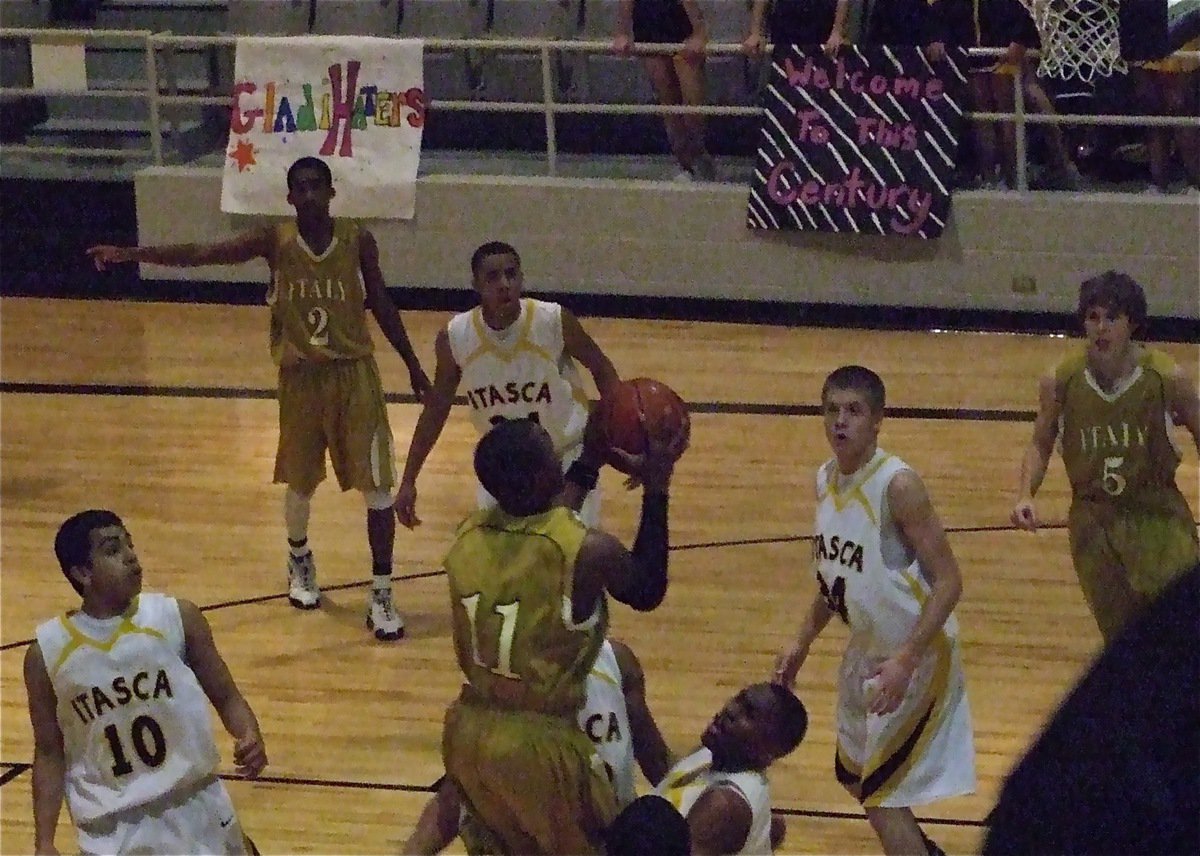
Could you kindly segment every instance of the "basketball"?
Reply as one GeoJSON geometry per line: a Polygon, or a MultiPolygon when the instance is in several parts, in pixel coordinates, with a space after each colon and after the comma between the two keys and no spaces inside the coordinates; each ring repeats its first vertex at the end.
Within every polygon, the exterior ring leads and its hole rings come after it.
{"type": "MultiPolygon", "coordinates": [[[[636,455],[645,452],[647,447],[647,435],[665,442],[675,437],[685,424],[687,417],[687,406],[677,393],[661,381],[645,378],[638,378],[621,382],[599,405],[599,417],[608,445],[636,455]],[[644,427],[638,413],[645,413],[644,427]]],[[[619,471],[629,473],[619,456],[610,454],[607,462],[619,471]]]]}

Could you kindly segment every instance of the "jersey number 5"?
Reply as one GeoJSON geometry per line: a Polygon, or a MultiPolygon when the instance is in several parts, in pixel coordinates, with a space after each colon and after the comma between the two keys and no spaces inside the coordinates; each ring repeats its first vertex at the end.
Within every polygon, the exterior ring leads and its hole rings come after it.
{"type": "Polygon", "coordinates": [[[512,649],[519,609],[519,601],[496,605],[493,610],[503,618],[496,646],[496,664],[492,666],[482,660],[478,625],[476,620],[478,607],[481,595],[477,593],[460,599],[469,621],[471,632],[473,662],[478,666],[500,676],[520,680],[520,675],[512,671],[512,649]]]}
{"type": "MultiPolygon", "coordinates": [[[[138,757],[146,767],[154,768],[164,763],[166,752],[166,741],[161,727],[156,720],[147,715],[139,715],[130,724],[130,741],[138,757]]],[[[133,772],[133,767],[128,758],[116,725],[111,724],[106,726],[103,733],[108,742],[114,761],[112,771],[115,776],[122,776],[133,772]]]]}
{"type": "Polygon", "coordinates": [[[1117,471],[1125,461],[1122,456],[1110,457],[1104,459],[1104,470],[1101,483],[1104,490],[1112,496],[1118,496],[1123,493],[1127,483],[1125,478],[1117,471]]]}

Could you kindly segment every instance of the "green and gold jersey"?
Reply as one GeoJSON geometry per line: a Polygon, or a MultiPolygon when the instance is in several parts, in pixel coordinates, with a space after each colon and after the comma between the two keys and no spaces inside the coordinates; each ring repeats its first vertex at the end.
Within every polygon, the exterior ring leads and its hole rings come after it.
{"type": "Polygon", "coordinates": [[[372,352],[373,344],[367,324],[365,306],[365,289],[360,274],[358,225],[351,221],[335,220],[332,243],[320,255],[314,253],[299,233],[295,220],[276,226],[271,268],[272,280],[266,298],[271,310],[270,331],[271,354],[277,365],[285,366],[304,361],[322,362],[331,360],[360,358],[372,352]]]}
{"type": "Polygon", "coordinates": [[[449,578],[454,642],[460,667],[479,699],[504,708],[560,715],[573,715],[583,703],[585,683],[607,631],[607,612],[602,598],[592,616],[577,626],[572,620],[571,600],[575,560],[587,531],[574,512],[559,506],[536,516],[516,518],[497,508],[475,513],[461,525],[444,563],[449,578]]]}
{"type": "Polygon", "coordinates": [[[1086,366],[1086,347],[1067,356],[1054,371],[1061,394],[1061,451],[1074,498],[1128,505],[1157,505],[1155,497],[1165,491],[1176,492],[1175,473],[1181,456],[1170,434],[1167,384],[1176,366],[1164,352],[1143,347],[1133,373],[1110,393],[1102,389],[1086,366]]]}

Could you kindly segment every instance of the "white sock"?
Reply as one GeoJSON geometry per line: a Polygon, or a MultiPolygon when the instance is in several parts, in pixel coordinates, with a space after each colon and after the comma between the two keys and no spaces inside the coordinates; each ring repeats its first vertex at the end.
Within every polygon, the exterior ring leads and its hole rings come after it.
{"type": "Polygon", "coordinates": [[[308,554],[309,550],[307,543],[308,528],[311,508],[311,497],[305,496],[288,487],[285,493],[284,510],[285,524],[291,553],[298,558],[308,554]]]}

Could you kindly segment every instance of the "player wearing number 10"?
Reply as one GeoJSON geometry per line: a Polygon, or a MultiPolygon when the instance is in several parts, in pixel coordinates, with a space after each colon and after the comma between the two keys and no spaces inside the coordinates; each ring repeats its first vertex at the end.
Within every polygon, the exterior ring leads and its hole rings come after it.
{"type": "Polygon", "coordinates": [[[1040,524],[1032,500],[1043,479],[1060,430],[1062,455],[1072,492],[1068,526],[1072,558],[1084,595],[1106,641],[1110,640],[1168,584],[1191,568],[1200,556],[1192,513],[1174,478],[1181,456],[1170,433],[1172,419],[1185,426],[1200,449],[1200,400],[1195,383],[1167,355],[1132,341],[1146,321],[1148,307],[1142,286],[1125,273],[1109,271],[1082,282],[1077,305],[1087,344],[1066,356],[1039,384],[1039,407],[1031,443],[1023,458],[1018,500],[1011,514],[1014,525],[1032,531],[1040,524]]]}
{"type": "Polygon", "coordinates": [[[111,511],[93,510],[77,513],[62,524],[55,540],[55,552],[66,578],[82,597],[81,608],[41,624],[25,658],[24,671],[35,744],[32,771],[36,853],[55,853],[55,832],[64,794],[83,853],[236,854],[255,851],[243,834],[223,783],[216,777],[219,759],[207,701],[211,701],[234,740],[234,761],[242,775],[256,777],[268,761],[255,715],[240,692],[215,644],[207,621],[193,603],[141,591],[142,571],[129,534],[120,518],[111,511]]]}
{"type": "Polygon", "coordinates": [[[373,582],[366,623],[378,639],[395,640],[403,634],[403,623],[392,602],[391,577],[395,531],[393,491],[396,485],[393,442],[365,310],[370,309],[384,335],[405,361],[414,393],[420,398],[430,385],[411,346],[403,321],[387,294],[373,233],[351,221],[334,219],[328,210],[335,193],[328,164],[307,156],[293,163],[287,173],[288,202],[295,208],[295,220],[249,230],[223,242],[152,247],[94,246],[87,251],[101,271],[109,264],[132,261],[175,266],[236,264],[263,257],[269,264],[272,280],[266,297],[270,310],[270,348],[279,370],[279,441],[273,481],[288,485],[283,506],[290,551],[287,564],[290,604],[303,610],[318,607],[320,596],[313,556],[307,539],[312,494],[325,476],[326,449],[340,488],[360,491],[365,499],[373,582]]]}

